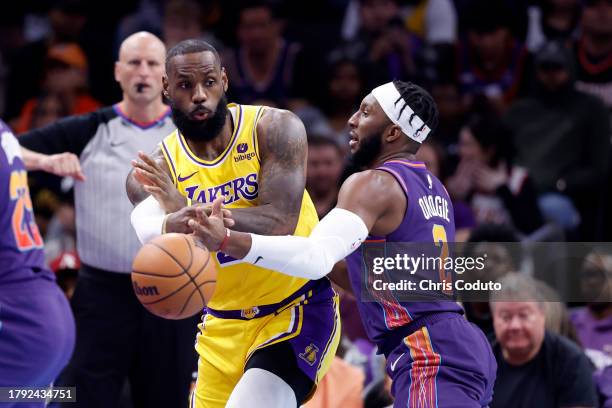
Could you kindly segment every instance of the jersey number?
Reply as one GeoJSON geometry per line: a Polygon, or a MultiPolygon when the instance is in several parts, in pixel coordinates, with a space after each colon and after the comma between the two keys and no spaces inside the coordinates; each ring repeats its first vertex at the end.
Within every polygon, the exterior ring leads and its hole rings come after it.
{"type": "Polygon", "coordinates": [[[27,173],[23,170],[18,171],[12,171],[10,179],[10,197],[11,201],[16,201],[11,222],[16,244],[20,251],[27,251],[36,248],[43,248],[43,242],[39,231],[35,222],[29,190],[27,182],[27,173]]]}
{"type": "MultiPolygon", "coordinates": [[[[448,285],[452,285],[452,271],[447,272],[444,266],[446,259],[449,255],[449,249],[447,239],[447,235],[444,226],[438,224],[434,224],[432,230],[433,239],[434,243],[437,247],[441,247],[440,260],[441,260],[440,264],[439,275],[440,281],[445,283],[445,288],[448,288],[448,285]]],[[[448,294],[452,294],[452,290],[443,290],[443,293],[448,294]]]]}

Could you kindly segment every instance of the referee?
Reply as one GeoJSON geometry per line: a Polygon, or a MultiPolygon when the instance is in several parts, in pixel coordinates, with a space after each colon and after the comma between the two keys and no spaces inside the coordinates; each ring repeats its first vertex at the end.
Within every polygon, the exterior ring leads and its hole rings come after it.
{"type": "Polygon", "coordinates": [[[55,385],[76,386],[76,403],[69,403],[66,407],[104,408],[117,407],[126,378],[130,380],[134,407],[178,407],[187,405],[192,373],[197,370],[193,341],[198,317],[181,321],[169,321],[150,315],[138,302],[133,292],[130,276],[132,260],[141,246],[130,223],[130,214],[133,208],[125,193],[125,180],[138,151],[151,152],[161,140],[175,129],[168,107],[163,104],[161,94],[166,50],[162,42],[151,33],[141,32],[129,37],[122,43],[114,74],[123,91],[123,99],[118,103],[86,115],[65,118],[49,126],[26,133],[18,138],[28,158],[37,156],[32,151],[41,153],[42,162],[47,155],[68,151],[78,156],[85,181],[75,183],[77,246],[82,263],[72,303],[77,329],[76,347],[71,360],[55,385]]]}

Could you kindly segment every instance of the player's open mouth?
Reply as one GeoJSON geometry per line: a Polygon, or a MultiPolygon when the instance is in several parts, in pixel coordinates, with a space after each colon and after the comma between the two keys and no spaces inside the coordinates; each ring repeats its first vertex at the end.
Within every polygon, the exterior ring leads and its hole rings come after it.
{"type": "Polygon", "coordinates": [[[191,113],[190,116],[193,120],[197,120],[199,121],[208,119],[210,112],[206,110],[198,110],[196,111],[191,113]]]}

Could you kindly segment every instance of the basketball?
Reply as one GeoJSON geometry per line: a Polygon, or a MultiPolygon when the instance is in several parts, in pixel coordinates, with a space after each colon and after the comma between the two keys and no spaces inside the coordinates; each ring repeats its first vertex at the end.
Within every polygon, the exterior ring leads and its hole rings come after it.
{"type": "Polygon", "coordinates": [[[144,245],[137,254],[133,262],[131,278],[134,291],[138,299],[147,310],[160,317],[175,320],[187,318],[201,312],[213,295],[216,286],[217,272],[215,265],[207,249],[196,245],[192,236],[178,233],[168,233],[155,238],[144,245]]]}

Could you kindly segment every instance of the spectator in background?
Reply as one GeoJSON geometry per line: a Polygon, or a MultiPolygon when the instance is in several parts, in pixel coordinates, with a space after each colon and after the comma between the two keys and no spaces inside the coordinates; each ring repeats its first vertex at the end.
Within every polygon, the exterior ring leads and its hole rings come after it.
{"type": "Polygon", "coordinates": [[[288,107],[295,96],[294,86],[300,86],[299,79],[295,78],[295,64],[301,49],[299,44],[286,41],[281,34],[281,25],[277,17],[275,8],[270,3],[260,0],[255,1],[245,1],[239,12],[237,30],[238,48],[231,50],[227,50],[222,57],[229,80],[232,85],[228,94],[230,99],[239,101],[246,104],[262,104],[270,106],[288,107]]]}
{"type": "Polygon", "coordinates": [[[317,106],[306,104],[294,105],[293,110],[304,123],[308,134],[315,134],[328,136],[341,146],[344,156],[349,154],[349,133],[348,120],[359,106],[364,90],[365,76],[361,64],[342,54],[342,53],[330,55],[330,61],[325,70],[325,74],[327,78],[326,85],[318,98],[314,98],[320,101],[317,106]]]}
{"type": "Polygon", "coordinates": [[[467,107],[471,107],[474,97],[481,94],[486,96],[499,111],[504,111],[516,96],[521,92],[525,82],[525,75],[527,71],[527,51],[519,40],[513,36],[511,24],[511,14],[501,0],[479,0],[474,2],[467,11],[466,24],[466,35],[460,40],[457,59],[458,82],[467,107]]]}
{"type": "Polygon", "coordinates": [[[528,11],[529,17],[529,23],[526,42],[527,49],[532,52],[536,52],[547,42],[556,40],[568,43],[573,42],[578,35],[578,25],[582,13],[582,9],[580,0],[542,0],[540,4],[531,6],[528,11]]]}
{"type": "MultiPolygon", "coordinates": [[[[206,30],[205,19],[201,5],[195,0],[171,0],[166,3],[162,23],[163,39],[168,50],[181,41],[188,39],[200,39],[205,41],[212,45],[219,51],[223,48],[221,43],[216,37],[212,31],[206,30]]],[[[217,14],[220,11],[216,10],[217,14]]]]}
{"type": "Polygon", "coordinates": [[[122,16],[118,22],[115,35],[115,49],[113,53],[115,55],[119,52],[120,44],[130,35],[136,32],[143,31],[151,32],[152,34],[162,36],[162,19],[164,11],[164,6],[167,0],[135,0],[132,4],[130,13],[122,16]]]}
{"type": "Polygon", "coordinates": [[[459,150],[460,162],[455,172],[447,181],[447,187],[453,200],[463,200],[470,204],[478,224],[488,222],[500,224],[511,224],[518,230],[526,234],[532,232],[543,224],[538,208],[535,192],[526,169],[515,165],[513,159],[512,135],[496,114],[485,109],[480,113],[474,113],[460,133],[459,150]]]}
{"type": "Polygon", "coordinates": [[[319,218],[321,218],[335,207],[339,190],[341,178],[345,162],[345,156],[343,151],[337,143],[332,139],[323,136],[313,135],[308,136],[308,158],[306,187],[315,205],[319,218]]]}
{"type": "Polygon", "coordinates": [[[491,408],[519,408],[536,407],[540,408],[573,407],[596,407],[597,403],[590,364],[587,358],[577,345],[564,337],[545,330],[545,315],[543,303],[536,281],[523,275],[511,274],[501,280],[502,290],[492,292],[491,305],[497,342],[494,346],[494,351],[498,364],[497,376],[491,408]]]}
{"type": "MultiPolygon", "coordinates": [[[[576,88],[590,94],[602,100],[612,118],[612,2],[608,0],[585,0],[581,23],[582,36],[574,45],[574,57],[577,62],[576,79],[576,88]]],[[[612,215],[609,211],[605,211],[602,224],[603,234],[603,240],[612,241],[612,215]]],[[[612,189],[608,187],[605,201],[604,208],[612,207],[612,189]]],[[[608,171],[606,183],[609,187],[612,183],[612,161],[608,166],[608,171]]]]}
{"type": "Polygon", "coordinates": [[[59,95],[50,93],[40,95],[35,102],[35,106],[32,112],[30,123],[24,123],[23,125],[28,129],[36,129],[50,124],[70,114],[70,110],[68,105],[59,95]]]}
{"type": "Polygon", "coordinates": [[[586,306],[573,311],[571,317],[579,339],[587,355],[595,367],[594,380],[596,384],[601,406],[605,408],[612,408],[612,252],[608,246],[594,248],[586,257],[582,265],[582,278],[580,284],[582,298],[587,301],[586,306]]]}
{"type": "Polygon", "coordinates": [[[52,47],[57,44],[78,42],[81,33],[88,19],[87,12],[87,3],[82,0],[57,0],[52,2],[48,15],[51,29],[48,35],[40,40],[28,44],[18,50],[12,60],[11,67],[7,80],[8,87],[7,92],[7,105],[5,115],[6,119],[14,119],[22,110],[24,104],[27,100],[40,94],[46,60],[52,47]]]}
{"type": "Polygon", "coordinates": [[[585,259],[582,266],[581,293],[583,299],[588,300],[585,307],[575,310],[571,316],[581,343],[597,368],[603,368],[600,360],[605,360],[605,356],[612,362],[612,253],[603,249],[594,249],[585,259]]]}
{"type": "Polygon", "coordinates": [[[506,121],[513,131],[518,163],[528,168],[539,197],[539,205],[545,219],[556,222],[569,231],[573,230],[582,218],[581,239],[595,239],[597,218],[602,196],[601,184],[606,174],[609,156],[609,117],[601,101],[576,89],[574,85],[573,63],[570,52],[560,42],[552,42],[545,45],[536,56],[536,75],[537,79],[534,95],[517,101],[507,114],[506,121]]]}
{"type": "MultiPolygon", "coordinates": [[[[100,108],[101,104],[88,94],[88,65],[86,56],[76,43],[66,43],[52,46],[49,50],[45,64],[44,77],[42,88],[44,95],[55,95],[68,109],[68,114],[72,115],[88,113],[100,108]]],[[[32,98],[26,102],[21,112],[18,123],[15,128],[17,133],[22,133],[35,128],[31,127],[35,112],[38,108],[39,98],[32,98]]]]}
{"type": "Polygon", "coordinates": [[[461,95],[457,83],[449,79],[444,79],[431,85],[431,94],[436,102],[439,112],[439,125],[435,135],[435,140],[439,142],[444,148],[447,162],[453,170],[457,164],[458,158],[458,136],[462,127],[465,122],[465,117],[467,113],[465,107],[462,103],[461,95]]]}
{"type": "Polygon", "coordinates": [[[327,95],[322,102],[324,112],[326,116],[333,137],[348,153],[348,140],[350,139],[349,132],[348,121],[359,105],[364,93],[365,77],[362,68],[357,61],[346,58],[342,58],[332,63],[328,71],[330,76],[327,85],[327,95]]]}
{"type": "Polygon", "coordinates": [[[416,34],[425,41],[430,44],[450,44],[455,43],[457,36],[457,16],[455,8],[451,0],[420,0],[412,2],[414,6],[408,9],[406,14],[405,23],[408,30],[416,34]]]}
{"type": "MultiPolygon", "coordinates": [[[[457,16],[452,0],[415,0],[402,2],[400,13],[407,29],[415,34],[420,38],[430,44],[454,43],[457,35],[457,16]]],[[[346,8],[342,32],[343,39],[347,41],[355,40],[363,23],[360,13],[360,0],[350,0],[346,8]]],[[[384,18],[391,6],[389,2],[380,1],[373,11],[384,18]]]]}
{"type": "Polygon", "coordinates": [[[339,49],[351,58],[364,64],[368,81],[366,88],[397,78],[406,79],[413,78],[417,73],[417,66],[415,59],[421,50],[423,41],[406,29],[400,13],[400,8],[397,0],[358,0],[358,13],[359,29],[355,37],[341,45],[339,49]]]}
{"type": "Polygon", "coordinates": [[[601,99],[612,114],[612,2],[608,0],[585,0],[580,27],[582,35],[574,47],[575,57],[577,61],[576,86],[579,90],[586,92],[601,99]]]}
{"type": "MultiPolygon", "coordinates": [[[[511,29],[513,36],[523,43],[525,39],[527,31],[528,21],[528,6],[542,0],[494,0],[494,4],[501,10],[508,15],[509,26],[511,29]]],[[[459,32],[464,35],[466,31],[466,24],[475,6],[477,7],[483,0],[453,0],[459,19],[459,32]]]]}

